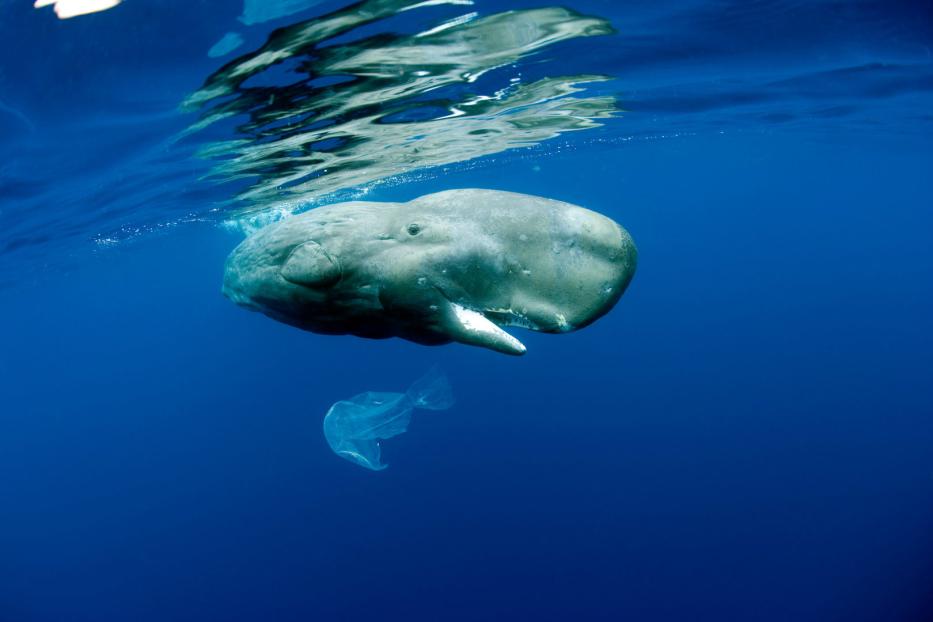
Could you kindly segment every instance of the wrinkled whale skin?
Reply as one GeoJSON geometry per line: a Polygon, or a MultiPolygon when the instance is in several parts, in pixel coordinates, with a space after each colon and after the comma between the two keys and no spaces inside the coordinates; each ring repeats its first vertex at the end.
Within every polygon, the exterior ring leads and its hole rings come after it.
{"type": "Polygon", "coordinates": [[[593,211],[556,200],[502,191],[468,189],[437,192],[405,203],[346,202],[317,208],[262,228],[243,241],[227,258],[223,292],[232,301],[304,330],[327,334],[351,334],[371,338],[401,337],[421,344],[434,345],[456,341],[511,354],[524,354],[524,346],[499,326],[518,326],[549,333],[569,332],[586,326],[611,310],[629,284],[636,266],[637,252],[630,235],[614,221],[593,211]]]}

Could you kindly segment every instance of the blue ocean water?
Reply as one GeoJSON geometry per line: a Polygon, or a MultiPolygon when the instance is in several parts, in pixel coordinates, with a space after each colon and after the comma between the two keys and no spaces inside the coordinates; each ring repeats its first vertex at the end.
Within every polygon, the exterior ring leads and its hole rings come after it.
{"type": "Polygon", "coordinates": [[[541,0],[290,2],[126,1],[110,10],[65,20],[25,2],[6,0],[0,10],[0,621],[249,620],[618,620],[919,621],[933,619],[933,15],[924,2],[565,0],[560,10],[541,0]],[[517,331],[529,352],[520,359],[460,345],[436,347],[305,333],[234,306],[220,294],[224,258],[249,229],[340,197],[390,202],[464,186],[508,190],[566,200],[608,214],[630,230],[641,252],[636,277],[615,310],[585,330],[560,336],[517,331]],[[417,412],[408,431],[383,445],[384,471],[370,472],[332,454],[321,430],[331,404],[365,391],[402,391],[434,364],[448,375],[458,402],[449,411],[417,412]],[[222,55],[214,44],[238,39],[243,43],[222,55]]]}

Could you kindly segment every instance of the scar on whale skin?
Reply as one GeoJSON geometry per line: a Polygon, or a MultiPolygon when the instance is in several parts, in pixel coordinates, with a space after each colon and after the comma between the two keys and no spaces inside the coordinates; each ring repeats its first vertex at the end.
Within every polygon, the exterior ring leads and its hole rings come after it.
{"type": "Polygon", "coordinates": [[[638,252],[629,234],[613,220],[585,208],[546,198],[495,190],[463,189],[429,194],[405,203],[346,202],[318,208],[259,229],[240,244],[227,258],[223,291],[232,301],[304,330],[325,334],[350,334],[370,338],[400,337],[426,346],[457,342],[517,356],[526,352],[525,345],[502,328],[512,326],[548,333],[563,333],[583,328],[607,313],[616,304],[634,275],[638,252]]]}

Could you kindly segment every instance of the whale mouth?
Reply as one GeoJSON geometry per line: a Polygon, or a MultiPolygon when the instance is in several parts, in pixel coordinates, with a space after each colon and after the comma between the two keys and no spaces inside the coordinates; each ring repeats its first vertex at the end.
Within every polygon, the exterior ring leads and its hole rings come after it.
{"type": "Polygon", "coordinates": [[[527,350],[526,346],[518,339],[505,331],[482,312],[469,308],[457,303],[449,302],[449,311],[446,315],[445,332],[456,341],[470,345],[481,346],[502,353],[514,355],[523,355],[527,350]]]}
{"type": "Polygon", "coordinates": [[[527,350],[526,346],[518,339],[501,328],[500,324],[486,314],[493,310],[475,308],[455,299],[463,300],[461,296],[451,296],[438,284],[432,285],[443,301],[440,325],[443,332],[456,342],[484,347],[502,353],[513,355],[523,355],[527,350]]]}
{"type": "Polygon", "coordinates": [[[530,330],[537,331],[541,331],[541,326],[537,323],[533,321],[525,313],[520,313],[509,306],[508,308],[488,308],[483,310],[483,314],[497,325],[501,326],[518,327],[530,330]]]}

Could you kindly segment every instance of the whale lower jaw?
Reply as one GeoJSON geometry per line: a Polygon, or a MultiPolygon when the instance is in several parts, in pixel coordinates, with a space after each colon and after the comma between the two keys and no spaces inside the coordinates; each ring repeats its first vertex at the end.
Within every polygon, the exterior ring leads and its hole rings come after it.
{"type": "Polygon", "coordinates": [[[484,347],[506,354],[521,355],[525,353],[527,349],[518,339],[506,332],[480,312],[465,307],[459,304],[450,302],[450,313],[445,328],[447,333],[455,340],[462,343],[484,347]]]}

